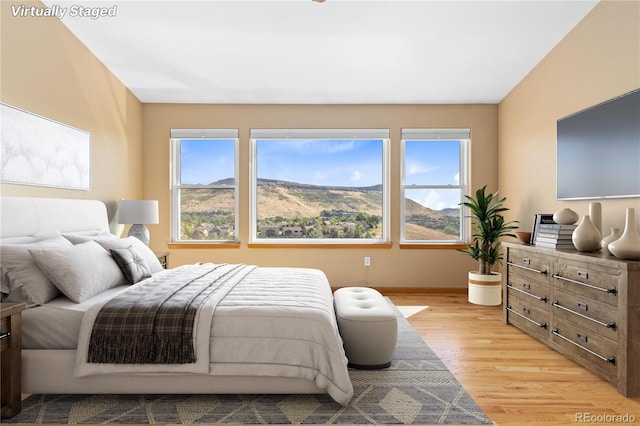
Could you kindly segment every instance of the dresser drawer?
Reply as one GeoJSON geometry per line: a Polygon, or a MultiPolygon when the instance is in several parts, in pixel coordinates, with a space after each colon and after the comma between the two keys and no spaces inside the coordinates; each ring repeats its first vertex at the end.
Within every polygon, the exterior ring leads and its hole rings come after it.
{"type": "Polygon", "coordinates": [[[509,294],[518,293],[540,301],[547,301],[550,297],[548,284],[545,282],[541,282],[510,273],[507,277],[507,283],[506,283],[509,294]]]}
{"type": "Polygon", "coordinates": [[[598,333],[614,341],[618,341],[618,329],[617,325],[618,317],[618,313],[616,309],[605,303],[587,297],[582,295],[578,295],[558,288],[554,288],[553,299],[552,305],[554,318],[558,318],[563,319],[593,332],[598,333]]]}
{"type": "Polygon", "coordinates": [[[548,274],[550,270],[550,264],[549,260],[537,255],[536,254],[516,249],[510,249],[508,252],[507,265],[508,275],[516,275],[530,280],[534,280],[543,282],[548,281],[548,274]]]}
{"type": "Polygon", "coordinates": [[[571,355],[575,358],[585,360],[599,371],[604,378],[615,383],[617,376],[616,370],[617,364],[616,358],[618,347],[616,343],[600,335],[565,321],[554,319],[551,331],[551,338],[554,343],[563,348],[565,352],[571,355]]]}
{"type": "Polygon", "coordinates": [[[569,263],[555,264],[555,269],[552,276],[554,288],[560,288],[592,298],[609,304],[614,306],[618,306],[618,298],[619,272],[615,271],[607,271],[588,269],[583,266],[569,263]]]}
{"type": "Polygon", "coordinates": [[[508,323],[516,326],[529,334],[533,334],[542,339],[547,339],[548,333],[548,325],[549,317],[548,306],[544,302],[533,300],[528,297],[509,294],[505,304],[506,306],[506,317],[508,323]]]}

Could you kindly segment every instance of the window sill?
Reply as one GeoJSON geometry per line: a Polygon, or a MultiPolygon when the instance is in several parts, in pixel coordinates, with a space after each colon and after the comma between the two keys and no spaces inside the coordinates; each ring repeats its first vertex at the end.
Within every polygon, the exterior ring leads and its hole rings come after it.
{"type": "Polygon", "coordinates": [[[377,249],[388,249],[392,248],[392,243],[370,243],[366,244],[352,243],[281,243],[249,243],[248,248],[274,248],[297,249],[352,249],[356,248],[377,249]]]}
{"type": "Polygon", "coordinates": [[[469,246],[464,243],[454,243],[450,244],[436,243],[400,243],[399,246],[400,249],[409,249],[430,250],[434,249],[443,250],[450,250],[465,249],[469,246]]]}
{"type": "Polygon", "coordinates": [[[241,246],[241,242],[218,242],[214,243],[210,242],[174,242],[166,244],[169,249],[236,249],[241,246]]]}

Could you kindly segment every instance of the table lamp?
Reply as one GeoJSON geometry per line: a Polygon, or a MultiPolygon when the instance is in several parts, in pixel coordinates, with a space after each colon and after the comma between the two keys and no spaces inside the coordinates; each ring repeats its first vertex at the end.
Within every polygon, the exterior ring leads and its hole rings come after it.
{"type": "Polygon", "coordinates": [[[150,238],[149,232],[145,224],[159,224],[158,200],[122,200],[119,202],[118,219],[118,223],[123,224],[131,224],[128,234],[128,236],[133,236],[139,239],[147,245],[149,244],[150,238]]]}

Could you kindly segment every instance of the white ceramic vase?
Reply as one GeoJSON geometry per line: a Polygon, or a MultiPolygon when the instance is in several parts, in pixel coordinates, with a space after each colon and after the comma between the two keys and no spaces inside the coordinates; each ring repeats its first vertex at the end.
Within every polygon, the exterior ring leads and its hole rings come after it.
{"type": "Polygon", "coordinates": [[[625,228],[621,237],[609,244],[608,249],[615,257],[626,260],[636,260],[640,259],[640,237],[637,232],[635,221],[635,212],[634,208],[626,208],[625,228]]]}
{"type": "Polygon", "coordinates": [[[572,241],[577,250],[583,252],[592,252],[600,249],[601,234],[593,224],[590,219],[590,215],[585,215],[580,222],[572,234],[572,241]]]}
{"type": "Polygon", "coordinates": [[[574,224],[578,221],[579,217],[577,213],[569,208],[562,208],[553,214],[553,220],[558,224],[570,225],[574,224]]]}
{"type": "Polygon", "coordinates": [[[601,248],[603,253],[606,254],[611,254],[608,248],[609,244],[614,241],[615,241],[620,238],[621,234],[619,228],[613,227],[612,227],[610,233],[601,240],[601,248]]]}
{"type": "Polygon", "coordinates": [[[591,202],[589,205],[589,214],[591,221],[596,228],[602,236],[603,232],[602,227],[602,223],[601,202],[591,202]]]}

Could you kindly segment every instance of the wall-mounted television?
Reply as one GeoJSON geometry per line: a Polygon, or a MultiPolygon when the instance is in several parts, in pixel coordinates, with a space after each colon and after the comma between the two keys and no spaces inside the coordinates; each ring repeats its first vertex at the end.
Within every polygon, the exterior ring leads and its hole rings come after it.
{"type": "Polygon", "coordinates": [[[558,120],[557,125],[557,199],[562,200],[640,197],[640,89],[628,93],[558,120]]]}

